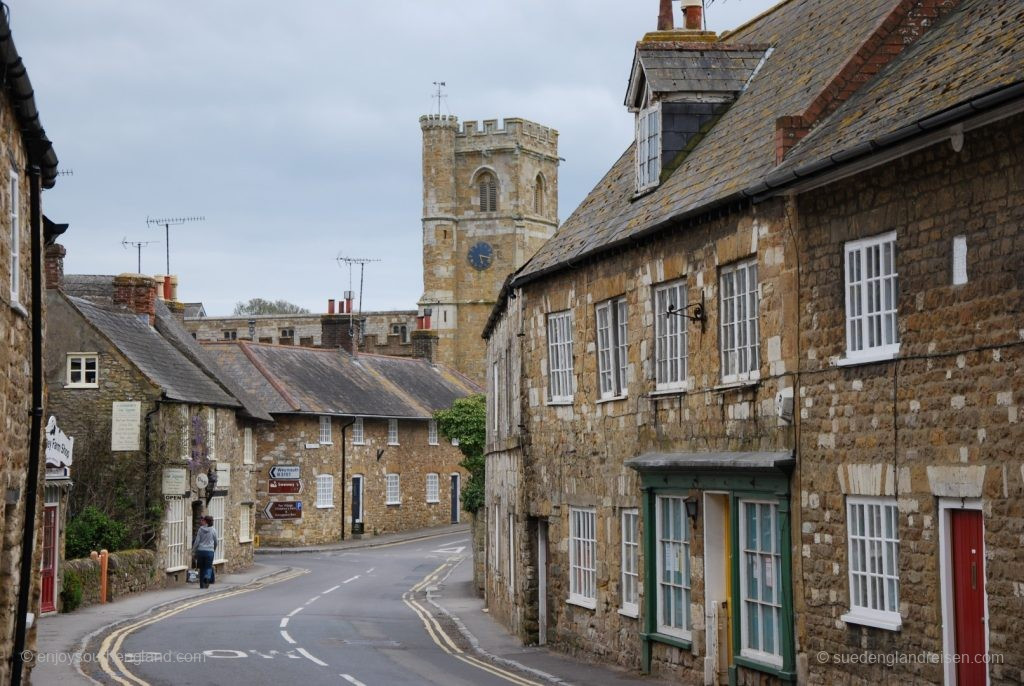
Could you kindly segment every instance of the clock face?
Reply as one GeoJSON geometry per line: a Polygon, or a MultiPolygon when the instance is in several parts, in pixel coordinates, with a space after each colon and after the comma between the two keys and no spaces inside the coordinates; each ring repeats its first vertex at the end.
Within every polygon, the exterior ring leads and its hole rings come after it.
{"type": "Polygon", "coordinates": [[[475,269],[481,271],[490,267],[493,261],[493,248],[489,243],[481,241],[470,247],[467,256],[469,264],[475,269]]]}

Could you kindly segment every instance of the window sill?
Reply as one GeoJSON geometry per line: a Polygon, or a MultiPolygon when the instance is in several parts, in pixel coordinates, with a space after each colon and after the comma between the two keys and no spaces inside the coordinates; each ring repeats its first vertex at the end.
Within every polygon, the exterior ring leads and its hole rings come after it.
{"type": "Polygon", "coordinates": [[[396,447],[400,445],[399,443],[395,442],[396,443],[389,442],[388,441],[387,446],[392,447],[396,447]]]}
{"type": "Polygon", "coordinates": [[[871,627],[893,631],[901,631],[902,619],[900,615],[896,614],[891,617],[877,613],[868,614],[854,610],[841,615],[840,619],[848,624],[862,625],[871,627]]]}
{"type": "Polygon", "coordinates": [[[570,596],[567,600],[567,604],[575,605],[587,609],[596,610],[597,603],[596,598],[594,599],[582,597],[570,596]]]}
{"type": "Polygon", "coordinates": [[[427,444],[429,445],[427,446],[437,446],[440,444],[437,442],[432,442],[427,444]]]}
{"type": "Polygon", "coordinates": [[[10,303],[10,308],[25,318],[29,318],[29,313],[26,309],[19,301],[14,301],[10,303]]]}
{"type": "Polygon", "coordinates": [[[847,367],[889,361],[896,359],[899,355],[899,350],[865,354],[864,356],[846,357],[840,359],[834,364],[838,367],[847,367]]]}
{"type": "Polygon", "coordinates": [[[638,608],[635,609],[631,608],[627,608],[623,607],[623,608],[618,609],[618,614],[627,617],[637,619],[639,618],[639,612],[638,608]]]}
{"type": "Polygon", "coordinates": [[[757,387],[760,383],[760,377],[750,378],[750,379],[731,381],[726,381],[713,387],[712,391],[726,391],[731,390],[757,387]]]}
{"type": "Polygon", "coordinates": [[[333,446],[333,442],[331,441],[320,441],[319,445],[324,446],[333,446]]]}
{"type": "Polygon", "coordinates": [[[355,441],[351,444],[355,447],[361,446],[365,446],[367,444],[363,441],[364,442],[355,442],[355,441]]]}
{"type": "Polygon", "coordinates": [[[653,398],[686,394],[690,390],[688,386],[683,386],[676,388],[667,388],[657,389],[648,393],[647,396],[653,398]]]}
{"type": "Polygon", "coordinates": [[[239,539],[239,544],[249,544],[253,542],[253,541],[252,537],[248,539],[239,539]]]}
{"type": "Polygon", "coordinates": [[[648,641],[660,643],[685,650],[692,650],[692,639],[683,638],[658,632],[646,634],[641,634],[644,639],[648,641]]]}
{"type": "Polygon", "coordinates": [[[100,384],[96,384],[65,384],[64,387],[66,389],[98,389],[100,384]]]}
{"type": "Polygon", "coordinates": [[[573,401],[572,397],[567,399],[555,399],[546,401],[545,404],[547,406],[573,406],[573,401]]]}
{"type": "Polygon", "coordinates": [[[595,404],[601,404],[619,401],[625,400],[629,397],[626,395],[620,395],[606,398],[602,398],[595,401],[595,404]]]}
{"type": "Polygon", "coordinates": [[[747,655],[737,655],[733,658],[735,665],[757,671],[777,677],[786,682],[795,683],[796,679],[796,674],[792,671],[787,671],[782,669],[781,660],[776,663],[765,662],[747,655]]]}
{"type": "Polygon", "coordinates": [[[335,505],[315,505],[316,510],[317,509],[333,509],[335,505]]]}
{"type": "Polygon", "coordinates": [[[441,502],[438,500],[428,500],[425,502],[429,505],[439,504],[441,502]]]}
{"type": "Polygon", "coordinates": [[[401,504],[401,502],[387,502],[389,503],[385,503],[387,507],[399,507],[401,504]]]}

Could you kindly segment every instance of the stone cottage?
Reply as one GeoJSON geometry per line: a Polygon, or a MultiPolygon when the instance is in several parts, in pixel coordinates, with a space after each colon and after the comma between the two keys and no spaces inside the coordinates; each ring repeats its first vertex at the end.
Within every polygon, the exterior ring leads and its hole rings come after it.
{"type": "Polygon", "coordinates": [[[158,566],[172,583],[182,581],[191,559],[190,546],[200,515],[211,514],[222,540],[214,558],[217,568],[230,571],[247,567],[252,561],[255,521],[254,426],[270,419],[222,374],[180,324],[180,304],[159,299],[156,280],[145,275],[85,276],[62,275],[63,248],[56,244],[48,249],[47,304],[49,308],[46,375],[50,413],[65,432],[75,438],[75,485],[70,503],[71,517],[90,505],[129,525],[134,542],[157,552],[158,566]]]}
{"type": "Polygon", "coordinates": [[[0,386],[0,415],[4,424],[0,436],[0,478],[4,491],[4,505],[0,518],[0,682],[26,680],[30,667],[21,658],[21,650],[35,648],[34,618],[39,613],[39,550],[32,545],[42,525],[43,455],[43,421],[42,342],[44,334],[44,302],[40,295],[43,269],[42,246],[45,239],[42,210],[42,191],[56,185],[58,159],[40,121],[33,88],[12,37],[7,12],[0,16],[0,55],[6,74],[0,93],[0,144],[6,156],[0,200],[0,333],[3,339],[0,354],[3,370],[0,386]]]}
{"type": "Polygon", "coordinates": [[[1022,526],[1021,383],[1024,210],[1019,187],[1024,167],[1022,11],[1018,5],[977,0],[790,0],[722,37],[700,31],[700,2],[683,2],[685,30],[674,30],[667,1],[658,28],[636,46],[625,102],[636,123],[636,139],[550,241],[508,282],[487,325],[489,383],[487,601],[494,614],[522,637],[695,684],[903,682],[969,684],[1020,678],[1024,655],[1013,635],[1024,614],[1013,580],[1022,526]]]}
{"type": "Polygon", "coordinates": [[[256,430],[258,535],[263,546],[313,545],[334,542],[353,536],[374,535],[459,522],[461,517],[462,453],[439,435],[433,412],[450,407],[454,400],[480,391],[462,375],[422,359],[351,353],[342,349],[318,349],[236,341],[204,344],[211,356],[275,421],[256,430]]]}

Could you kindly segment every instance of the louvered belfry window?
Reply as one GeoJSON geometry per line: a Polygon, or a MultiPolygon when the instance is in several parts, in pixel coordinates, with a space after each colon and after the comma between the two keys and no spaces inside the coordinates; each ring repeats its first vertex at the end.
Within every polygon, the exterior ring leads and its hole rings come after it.
{"type": "Polygon", "coordinates": [[[493,174],[489,173],[483,173],[479,179],[479,189],[480,211],[485,212],[490,212],[497,211],[497,182],[493,174]]]}

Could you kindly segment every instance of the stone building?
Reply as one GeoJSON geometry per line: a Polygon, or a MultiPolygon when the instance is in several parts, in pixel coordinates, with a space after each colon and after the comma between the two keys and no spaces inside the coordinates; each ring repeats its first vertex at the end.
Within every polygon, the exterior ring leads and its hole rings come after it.
{"type": "Polygon", "coordinates": [[[372,311],[348,314],[343,311],[334,312],[333,301],[329,301],[328,314],[259,315],[218,317],[198,316],[200,308],[191,309],[197,316],[185,318],[185,325],[197,341],[205,342],[243,340],[282,345],[300,345],[306,347],[324,347],[324,317],[350,320],[355,344],[360,352],[398,356],[416,356],[411,338],[417,324],[416,310],[400,311],[372,311]]]}
{"type": "Polygon", "coordinates": [[[423,265],[424,291],[419,303],[420,327],[435,339],[437,360],[464,373],[478,383],[484,383],[484,346],[479,336],[507,274],[522,265],[554,233],[558,222],[558,168],[557,131],[519,118],[507,118],[501,128],[496,120],[462,122],[461,127],[454,116],[428,115],[420,118],[423,140],[423,265]]]}
{"type": "Polygon", "coordinates": [[[450,407],[455,399],[480,391],[459,374],[425,360],[361,354],[339,349],[323,349],[223,341],[203,346],[215,360],[275,421],[256,430],[258,532],[261,546],[317,545],[356,536],[380,534],[459,522],[461,516],[460,493],[465,471],[459,464],[463,458],[458,448],[439,435],[433,412],[450,407]]]}
{"type": "Polygon", "coordinates": [[[43,476],[43,397],[41,347],[44,331],[44,305],[37,289],[43,271],[42,244],[53,235],[44,229],[41,198],[42,190],[54,187],[57,176],[57,156],[41,125],[32,85],[12,37],[6,12],[0,19],[0,57],[7,73],[0,91],[0,145],[5,152],[4,182],[0,197],[0,329],[3,339],[0,354],[3,372],[0,384],[0,478],[4,491],[4,506],[0,514],[0,681],[6,683],[17,677],[26,680],[31,666],[21,659],[20,650],[36,648],[34,619],[39,613],[39,548],[32,545],[42,529],[43,476]]]}
{"type": "Polygon", "coordinates": [[[158,568],[166,571],[168,583],[182,582],[191,559],[190,546],[201,515],[211,514],[222,541],[214,558],[217,568],[232,571],[251,565],[253,552],[255,468],[253,461],[253,428],[257,422],[271,420],[209,360],[202,349],[181,326],[179,304],[158,299],[156,279],[144,275],[84,276],[62,274],[63,247],[54,245],[47,248],[48,334],[46,344],[46,377],[49,411],[63,431],[75,439],[75,484],[69,506],[71,517],[91,505],[129,526],[134,542],[157,551],[158,568]]]}
{"type": "Polygon", "coordinates": [[[1021,422],[1024,275],[1021,186],[1024,163],[1024,56],[1020,7],[983,1],[791,0],[722,37],[700,31],[700,2],[683,2],[688,29],[663,24],[637,44],[626,100],[639,136],[555,235],[508,283],[487,323],[489,379],[487,602],[493,613],[524,638],[692,683],[994,683],[1020,680],[1024,655],[1013,633],[1024,613],[1013,579],[1024,518],[1021,422]]]}

